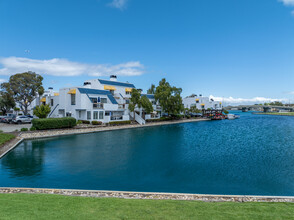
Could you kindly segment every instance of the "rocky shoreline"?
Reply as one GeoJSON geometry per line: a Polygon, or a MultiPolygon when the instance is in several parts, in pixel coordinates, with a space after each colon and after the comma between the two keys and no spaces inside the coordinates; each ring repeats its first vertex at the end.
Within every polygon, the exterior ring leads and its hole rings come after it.
{"type": "Polygon", "coordinates": [[[169,193],[137,192],[115,191],[86,190],[55,189],[29,188],[16,188],[0,187],[0,194],[13,194],[17,193],[34,194],[49,194],[69,196],[91,197],[98,198],[111,198],[134,199],[140,199],[163,200],[178,200],[193,201],[216,202],[285,202],[294,203],[294,197],[264,196],[255,196],[221,195],[192,194],[176,193],[169,193]]]}

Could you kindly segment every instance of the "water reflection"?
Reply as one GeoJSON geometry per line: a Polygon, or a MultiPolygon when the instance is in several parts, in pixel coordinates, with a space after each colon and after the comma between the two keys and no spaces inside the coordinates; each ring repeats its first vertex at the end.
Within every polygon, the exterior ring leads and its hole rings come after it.
{"type": "Polygon", "coordinates": [[[45,159],[44,150],[45,142],[43,141],[37,141],[33,142],[24,142],[14,150],[12,151],[6,156],[1,160],[1,164],[4,168],[9,169],[11,177],[20,177],[37,176],[41,174],[43,169],[44,157],[45,159]]]}

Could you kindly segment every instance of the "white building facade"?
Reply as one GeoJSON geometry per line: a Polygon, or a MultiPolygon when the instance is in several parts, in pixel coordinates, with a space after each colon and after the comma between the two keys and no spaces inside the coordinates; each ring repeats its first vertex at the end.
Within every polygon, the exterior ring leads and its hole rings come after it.
{"type": "Polygon", "coordinates": [[[183,99],[183,102],[184,108],[188,108],[189,109],[194,106],[196,106],[197,109],[201,110],[205,109],[203,110],[211,109],[220,110],[223,108],[222,103],[218,101],[213,101],[215,100],[208,98],[210,97],[203,97],[202,95],[196,96],[198,95],[192,95],[183,99]]]}
{"type": "MultiPolygon", "coordinates": [[[[65,117],[73,117],[79,120],[96,121],[100,121],[104,123],[108,123],[114,121],[126,121],[131,119],[132,115],[128,109],[128,104],[129,106],[132,91],[135,87],[132,83],[118,82],[116,76],[112,75],[110,80],[94,79],[85,81],[83,87],[72,87],[60,89],[58,93],[53,91],[53,89],[45,92],[43,96],[37,97],[31,106],[34,106],[42,104],[49,104],[51,108],[51,111],[48,116],[52,118],[65,117]]],[[[146,95],[152,103],[155,111],[153,115],[144,115],[144,120],[142,117],[142,109],[136,109],[136,120],[145,123],[145,120],[155,116],[158,117],[156,110],[161,111],[160,107],[155,102],[154,95],[146,95]]],[[[32,114],[33,109],[32,107],[31,112],[32,114]]]]}

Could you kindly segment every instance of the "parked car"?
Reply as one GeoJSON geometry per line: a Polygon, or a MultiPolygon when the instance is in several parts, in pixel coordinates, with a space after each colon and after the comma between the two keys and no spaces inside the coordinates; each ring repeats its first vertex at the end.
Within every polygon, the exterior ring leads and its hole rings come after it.
{"type": "Polygon", "coordinates": [[[26,123],[31,123],[32,118],[25,116],[17,116],[13,118],[12,122],[15,123],[19,124],[26,123]]]}
{"type": "Polygon", "coordinates": [[[8,118],[8,116],[4,116],[2,117],[1,118],[1,123],[6,123],[6,118],[8,118]]]}
{"type": "Polygon", "coordinates": [[[6,116],[1,119],[1,122],[8,123],[12,123],[12,120],[15,116],[16,118],[16,115],[10,114],[8,115],[10,116],[6,116]]]}

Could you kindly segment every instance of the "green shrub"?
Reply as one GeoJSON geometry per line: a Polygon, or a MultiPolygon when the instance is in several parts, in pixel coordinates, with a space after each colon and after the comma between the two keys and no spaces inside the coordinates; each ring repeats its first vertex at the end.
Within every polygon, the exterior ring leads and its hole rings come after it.
{"type": "Polygon", "coordinates": [[[146,122],[153,122],[168,121],[173,119],[169,117],[160,117],[162,118],[148,119],[147,118],[146,122]]]}
{"type": "Polygon", "coordinates": [[[21,131],[28,131],[28,128],[21,128],[21,131]]]}
{"type": "Polygon", "coordinates": [[[30,130],[31,131],[35,131],[37,129],[35,127],[31,127],[30,130]]]}
{"type": "Polygon", "coordinates": [[[100,121],[92,121],[92,125],[102,125],[102,122],[100,121]]]}
{"type": "Polygon", "coordinates": [[[36,106],[36,107],[33,111],[34,115],[35,115],[40,118],[47,118],[47,117],[51,111],[51,109],[49,105],[47,104],[48,105],[44,105],[36,106]]]}
{"type": "Polygon", "coordinates": [[[90,124],[90,121],[85,120],[81,120],[83,124],[90,124]]]}
{"type": "Polygon", "coordinates": [[[77,125],[84,123],[80,120],[78,120],[77,123],[77,125]]]}
{"type": "Polygon", "coordinates": [[[65,117],[63,118],[55,118],[37,119],[33,119],[32,121],[33,127],[34,127],[38,130],[54,129],[67,128],[71,128],[75,126],[76,126],[76,119],[71,117],[65,117]]]}
{"type": "Polygon", "coordinates": [[[127,121],[117,121],[109,122],[109,125],[118,125],[131,124],[131,121],[129,120],[127,121]]]}

